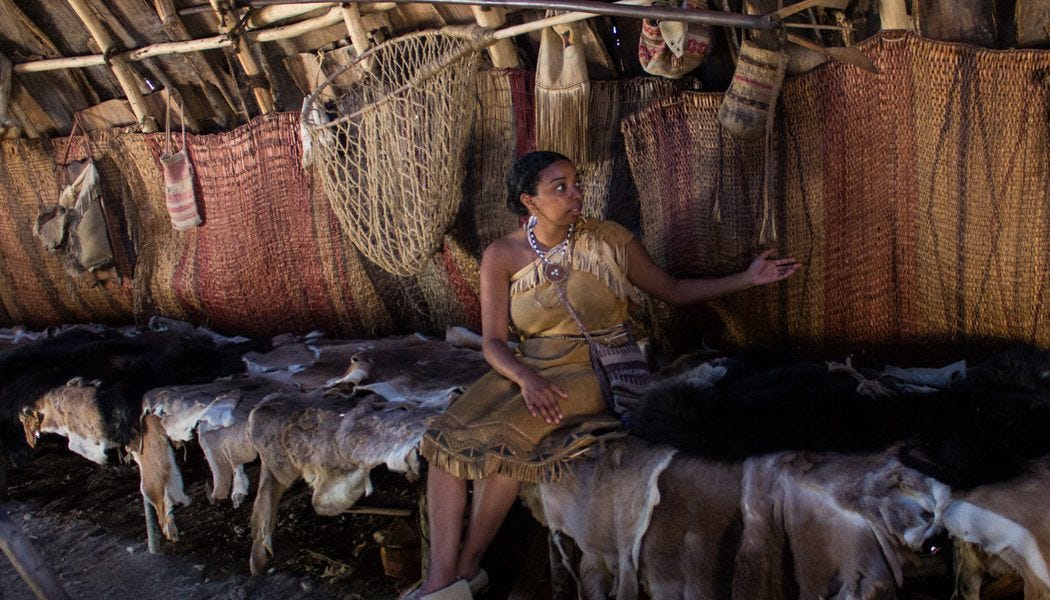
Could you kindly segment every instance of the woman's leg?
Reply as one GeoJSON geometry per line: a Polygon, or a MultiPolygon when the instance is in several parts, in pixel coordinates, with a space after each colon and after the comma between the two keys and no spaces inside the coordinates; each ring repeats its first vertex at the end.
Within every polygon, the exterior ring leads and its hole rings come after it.
{"type": "Polygon", "coordinates": [[[503,475],[493,475],[487,478],[475,481],[470,518],[465,540],[455,568],[455,574],[460,577],[469,578],[475,575],[480,567],[480,560],[495,536],[518,494],[519,481],[503,475]]]}
{"type": "Polygon", "coordinates": [[[456,567],[462,533],[463,519],[466,503],[466,482],[432,465],[427,473],[427,510],[430,532],[429,560],[426,580],[422,582],[418,592],[427,593],[446,587],[457,578],[456,567]]]}

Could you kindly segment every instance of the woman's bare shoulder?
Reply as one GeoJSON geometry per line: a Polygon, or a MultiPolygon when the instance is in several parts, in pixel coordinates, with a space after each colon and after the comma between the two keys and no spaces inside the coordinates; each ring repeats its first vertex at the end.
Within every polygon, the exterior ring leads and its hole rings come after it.
{"type": "Polygon", "coordinates": [[[535,257],[522,231],[515,231],[490,243],[483,252],[482,263],[483,268],[487,265],[500,271],[515,272],[524,266],[535,257]]]}

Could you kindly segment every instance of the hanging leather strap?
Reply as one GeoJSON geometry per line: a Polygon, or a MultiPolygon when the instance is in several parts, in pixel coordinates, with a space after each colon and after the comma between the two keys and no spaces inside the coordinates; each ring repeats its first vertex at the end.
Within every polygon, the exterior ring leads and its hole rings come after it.
{"type": "Polygon", "coordinates": [[[61,164],[65,165],[70,163],[69,158],[74,140],[77,139],[78,135],[84,139],[85,153],[88,159],[92,159],[90,140],[81,122],[79,113],[74,113],[72,127],[69,135],[67,139],[67,143],[61,164]]]}
{"type": "MultiPolygon", "coordinates": [[[[168,94],[166,104],[165,131],[165,147],[164,156],[172,156],[171,129],[170,125],[171,117],[171,107],[172,101],[170,92],[168,94]]],[[[186,131],[184,113],[184,105],[180,99],[179,108],[179,115],[182,131],[182,149],[186,149],[186,131]]]]}
{"type": "Polygon", "coordinates": [[[562,303],[579,328],[582,334],[589,344],[594,343],[591,333],[586,327],[578,314],[569,301],[565,289],[564,283],[552,283],[551,284],[556,290],[562,303]]]}

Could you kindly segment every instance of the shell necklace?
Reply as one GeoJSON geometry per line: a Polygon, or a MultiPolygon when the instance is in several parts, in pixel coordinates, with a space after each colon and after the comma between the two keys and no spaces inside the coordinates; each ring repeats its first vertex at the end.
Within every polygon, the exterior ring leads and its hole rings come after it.
{"type": "Polygon", "coordinates": [[[549,281],[556,284],[564,281],[568,277],[569,271],[565,266],[550,262],[548,256],[568,251],[569,245],[575,226],[575,222],[570,225],[565,240],[545,251],[540,250],[534,231],[535,226],[537,221],[535,217],[530,217],[527,221],[525,229],[527,239],[531,247],[541,260],[543,264],[543,275],[549,281]]]}

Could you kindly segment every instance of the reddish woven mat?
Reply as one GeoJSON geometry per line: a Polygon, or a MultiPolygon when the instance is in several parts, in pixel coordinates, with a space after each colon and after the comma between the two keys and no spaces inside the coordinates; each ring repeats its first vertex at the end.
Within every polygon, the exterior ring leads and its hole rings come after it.
{"type": "Polygon", "coordinates": [[[720,131],[714,116],[721,98],[717,95],[686,95],[630,117],[623,127],[632,171],[641,192],[644,240],[658,262],[677,273],[715,275],[743,268],[758,248],[755,242],[763,216],[775,219],[780,252],[801,258],[806,268],[791,281],[771,289],[756,290],[708,304],[718,318],[695,311],[670,312],[657,305],[657,320],[666,340],[695,344],[705,335],[710,344],[772,343],[825,352],[906,346],[947,339],[959,351],[992,340],[1016,340],[1050,346],[1050,316],[1044,299],[1050,289],[1050,177],[1047,162],[1050,51],[992,51],[894,33],[878,36],[859,45],[882,72],[878,76],[835,62],[784,83],[774,145],[772,200],[768,214],[761,203],[762,147],[739,146],[720,131]]]}
{"type": "Polygon", "coordinates": [[[440,335],[450,326],[456,325],[468,327],[477,331],[481,331],[479,290],[480,286],[478,261],[452,236],[446,236],[443,248],[418,277],[419,286],[428,307],[427,315],[430,322],[425,330],[440,335]]]}
{"type": "MultiPolygon", "coordinates": [[[[343,237],[337,220],[326,201],[300,166],[301,154],[297,114],[276,114],[257,118],[232,132],[216,135],[188,137],[189,151],[194,166],[197,197],[205,221],[201,227],[181,233],[169,230],[168,236],[178,239],[174,256],[158,257],[153,289],[170,284],[177,307],[157,305],[160,312],[183,311],[193,320],[207,323],[218,329],[250,334],[268,334],[317,328],[339,335],[378,335],[390,332],[391,317],[361,263],[361,258],[343,237]]],[[[162,141],[159,134],[150,138],[156,153],[162,141]]]]}

